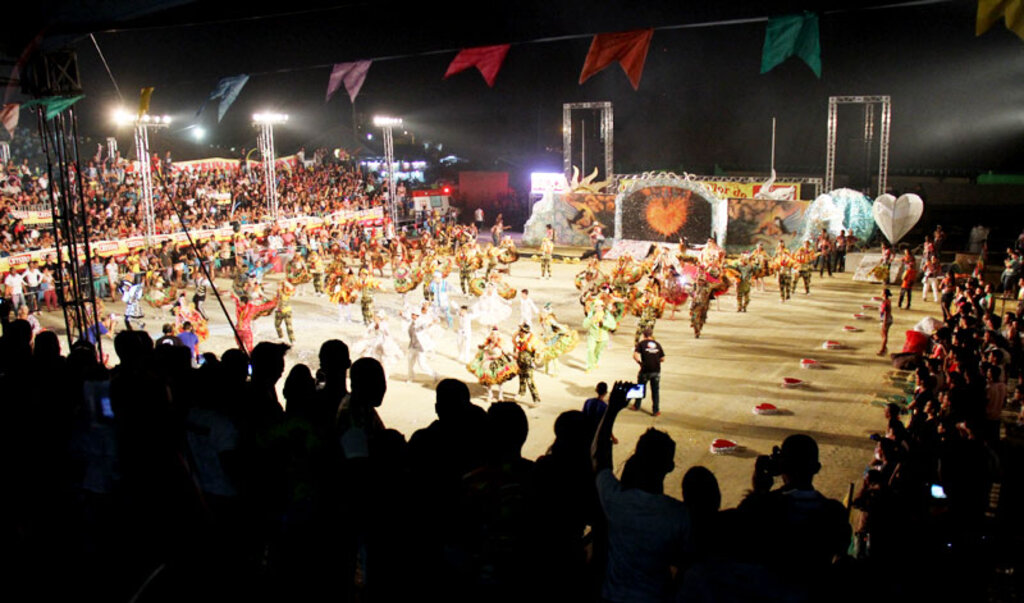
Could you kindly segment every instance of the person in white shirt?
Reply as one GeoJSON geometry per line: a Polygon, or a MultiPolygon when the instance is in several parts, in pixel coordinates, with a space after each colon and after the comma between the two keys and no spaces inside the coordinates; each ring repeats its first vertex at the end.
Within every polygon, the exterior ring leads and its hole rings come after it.
{"type": "Polygon", "coordinates": [[[116,292],[117,284],[120,283],[119,272],[119,268],[117,263],[113,257],[111,257],[106,264],[105,269],[107,276],[111,301],[116,301],[116,292]]]}
{"type": "Polygon", "coordinates": [[[529,298],[529,291],[526,289],[522,289],[520,293],[520,314],[521,316],[520,323],[525,323],[533,327],[533,322],[539,313],[539,309],[531,298],[529,298]]]}
{"type": "Polygon", "coordinates": [[[24,281],[22,276],[13,270],[11,270],[4,279],[5,292],[5,296],[11,300],[12,307],[16,312],[24,303],[24,297],[23,293],[24,281]]]}
{"type": "Polygon", "coordinates": [[[40,288],[43,276],[42,272],[39,269],[35,261],[30,262],[27,270],[22,276],[23,280],[25,300],[30,311],[34,313],[39,310],[40,302],[40,288]]]}
{"type": "Polygon", "coordinates": [[[429,365],[428,355],[434,348],[434,343],[427,332],[434,322],[433,317],[429,315],[429,311],[412,310],[408,333],[409,337],[408,364],[408,376],[407,381],[412,382],[417,368],[430,375],[435,383],[438,379],[438,373],[429,365]]]}
{"type": "Polygon", "coordinates": [[[470,312],[468,306],[464,305],[460,307],[458,314],[459,322],[458,320],[457,336],[458,358],[459,362],[465,364],[471,361],[474,355],[472,348],[473,340],[472,323],[475,315],[470,312]]]}

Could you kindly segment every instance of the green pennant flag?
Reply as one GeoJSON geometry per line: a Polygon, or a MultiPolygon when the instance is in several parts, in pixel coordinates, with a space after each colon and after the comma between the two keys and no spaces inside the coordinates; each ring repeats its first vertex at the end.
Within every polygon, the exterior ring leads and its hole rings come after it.
{"type": "Polygon", "coordinates": [[[819,79],[821,74],[820,42],[818,16],[810,12],[806,12],[801,15],[789,15],[771,18],[767,24],[762,56],[761,73],[766,73],[793,55],[804,60],[819,79]]]}
{"type": "Polygon", "coordinates": [[[66,97],[54,96],[31,100],[23,104],[21,108],[29,108],[35,106],[42,106],[45,110],[45,119],[50,120],[83,98],[84,94],[71,97],[66,97]]]}

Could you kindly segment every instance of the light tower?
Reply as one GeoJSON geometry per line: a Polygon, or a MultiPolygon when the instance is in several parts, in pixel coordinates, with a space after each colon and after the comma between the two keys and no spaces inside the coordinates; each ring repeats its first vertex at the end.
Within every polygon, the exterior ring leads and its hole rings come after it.
{"type": "Polygon", "coordinates": [[[152,116],[147,113],[135,115],[130,113],[123,109],[119,109],[114,116],[115,122],[119,125],[132,125],[134,129],[134,136],[139,168],[139,175],[140,197],[142,201],[145,214],[145,235],[147,246],[151,245],[155,232],[151,162],[149,150],[148,133],[150,129],[157,129],[169,126],[172,120],[168,115],[158,116],[152,116]]]}
{"type": "Polygon", "coordinates": [[[402,119],[384,116],[374,116],[373,121],[374,125],[381,128],[383,133],[384,143],[385,162],[387,166],[388,188],[388,204],[392,225],[397,230],[397,211],[395,194],[396,192],[396,182],[394,166],[394,153],[393,136],[392,132],[394,127],[402,125],[402,119]]]}
{"type": "Polygon", "coordinates": [[[258,129],[257,143],[262,159],[262,169],[264,181],[264,200],[273,221],[278,220],[278,203],[276,189],[276,172],[273,128],[275,124],[282,124],[288,121],[288,114],[270,113],[258,113],[253,115],[253,126],[258,129]]]}

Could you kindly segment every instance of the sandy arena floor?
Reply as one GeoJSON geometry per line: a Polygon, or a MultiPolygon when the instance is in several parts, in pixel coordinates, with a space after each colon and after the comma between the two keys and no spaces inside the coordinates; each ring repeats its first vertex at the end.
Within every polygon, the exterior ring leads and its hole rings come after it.
{"type": "MultiPolygon", "coordinates": [[[[674,317],[659,319],[654,335],[666,351],[661,384],[661,417],[651,417],[649,397],[640,412],[623,412],[617,423],[616,464],[620,469],[640,434],[651,426],[668,432],[677,443],[676,468],[666,481],[666,493],[681,498],[681,476],[692,465],[704,465],[715,473],[721,485],[724,507],[736,505],[748,488],[755,455],[766,454],[792,432],[810,433],[819,443],[823,468],[815,483],[827,495],[842,500],[850,482],[858,482],[874,448],[867,436],[885,427],[881,408],[869,405],[876,392],[892,392],[882,379],[890,363],[876,356],[879,340],[875,310],[864,310],[873,320],[856,320],[851,316],[880,292],[881,287],[853,282],[850,271],[832,278],[814,279],[809,297],[800,290],[789,303],[781,304],[775,283],[769,281],[765,292],[754,291],[748,313],[736,313],[735,297],[728,295],[713,304],[701,339],[694,339],[685,306],[674,317]],[[710,454],[708,445],[719,436],[737,441],[744,450],[728,456],[710,454]],[[774,416],[754,416],[751,408],[762,402],[774,403],[786,413],[774,416]],[[786,375],[805,379],[810,383],[802,389],[782,389],[779,384],[786,375]],[[819,370],[801,370],[798,360],[809,357],[824,363],[819,370]],[[830,338],[844,343],[842,350],[823,350],[822,343],[830,338]],[[863,332],[845,333],[842,325],[857,325],[863,332]]],[[[585,340],[562,360],[558,377],[537,373],[536,379],[543,403],[535,407],[521,400],[530,421],[530,431],[523,455],[532,459],[544,453],[553,440],[553,421],[564,410],[579,409],[598,381],[635,380],[637,368],[631,357],[636,318],[629,316],[613,336],[596,372],[584,374],[585,340]]],[[[318,346],[327,338],[339,338],[351,344],[364,334],[362,323],[339,322],[338,311],[324,298],[309,295],[294,297],[294,321],[298,342],[288,356],[289,365],[302,362],[316,370],[318,346]]],[[[555,279],[540,281],[538,263],[523,259],[512,267],[511,285],[529,289],[537,305],[551,301],[559,319],[580,329],[583,316],[572,281],[581,264],[554,264],[555,279]]],[[[419,374],[413,383],[405,382],[405,363],[394,371],[381,413],[384,423],[408,436],[434,419],[431,378],[419,374]]],[[[471,381],[471,375],[456,359],[455,331],[441,331],[432,364],[441,375],[471,381]]],[[[219,353],[233,344],[229,328],[211,295],[207,304],[212,338],[202,347],[219,353]]],[[[890,349],[902,347],[903,334],[937,305],[917,301],[913,311],[897,310],[890,349]]],[[[397,314],[401,302],[386,279],[387,292],[377,295],[377,306],[388,313],[391,331],[404,349],[408,340],[397,314]]],[[[277,340],[272,317],[259,319],[254,326],[255,341],[277,340]]],[[[146,329],[157,338],[161,324],[168,320],[147,307],[146,329]]],[[[484,405],[483,388],[471,382],[475,402],[484,405]]],[[[518,304],[503,332],[510,335],[518,318],[518,304]]],[[[50,313],[43,318],[45,325],[57,328],[58,313],[50,313]]],[[[281,275],[273,275],[266,289],[271,296],[281,275]]],[[[471,304],[474,300],[455,294],[454,302],[471,304]]],[[[122,314],[123,304],[107,304],[109,310],[122,314]]],[[[517,391],[518,383],[506,383],[506,394],[517,391]]],[[[485,329],[476,327],[477,338],[482,341],[485,329]]],[[[409,294],[410,299],[420,299],[419,290],[409,294]]],[[[455,274],[448,281],[458,290],[455,274]]],[[[227,280],[218,280],[218,287],[228,287],[227,280]]]]}

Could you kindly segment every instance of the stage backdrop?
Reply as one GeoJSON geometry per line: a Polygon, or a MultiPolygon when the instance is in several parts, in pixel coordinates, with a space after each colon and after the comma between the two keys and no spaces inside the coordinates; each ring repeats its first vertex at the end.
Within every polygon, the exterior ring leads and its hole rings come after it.
{"type": "Polygon", "coordinates": [[[616,238],[640,240],[678,242],[682,237],[692,244],[704,244],[709,237],[713,237],[720,243],[725,243],[726,233],[727,209],[725,200],[719,198],[702,183],[691,179],[688,175],[681,176],[668,172],[654,172],[621,179],[619,183],[619,193],[616,199],[616,238]]]}
{"type": "Polygon", "coordinates": [[[783,240],[787,247],[795,247],[801,243],[801,234],[804,229],[804,218],[809,202],[805,201],[778,201],[748,198],[729,198],[728,203],[727,245],[729,252],[740,252],[753,249],[760,241],[768,251],[774,248],[779,240],[783,240]]]}
{"type": "Polygon", "coordinates": [[[615,218],[615,195],[595,193],[555,193],[547,192],[533,205],[531,215],[524,228],[523,240],[526,245],[538,246],[545,235],[546,225],[551,224],[555,231],[556,243],[562,245],[590,246],[589,234],[595,224],[601,224],[605,236],[610,240],[613,236],[613,226],[615,218]]]}

